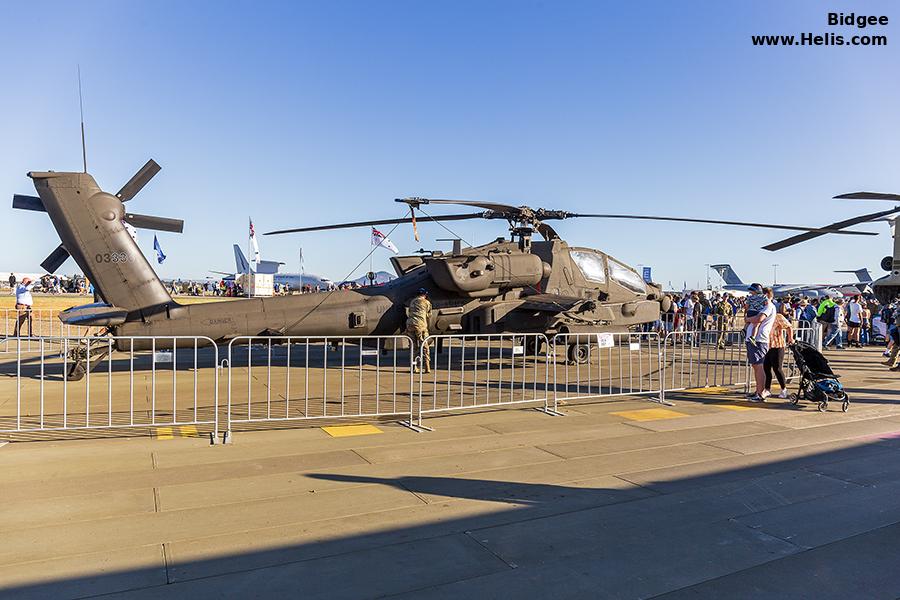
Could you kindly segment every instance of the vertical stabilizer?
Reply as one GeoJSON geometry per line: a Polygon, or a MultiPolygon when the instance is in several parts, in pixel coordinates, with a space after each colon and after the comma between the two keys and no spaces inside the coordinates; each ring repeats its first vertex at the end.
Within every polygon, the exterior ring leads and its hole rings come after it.
{"type": "MultiPolygon", "coordinates": [[[[60,246],[44,261],[43,266],[51,272],[60,266],[67,257],[71,256],[93,284],[99,295],[105,302],[130,311],[152,308],[172,303],[172,299],[126,228],[125,222],[140,228],[180,232],[183,226],[182,221],[128,213],[119,197],[101,190],[91,175],[86,173],[32,172],[30,176],[40,197],[26,201],[14,198],[14,207],[45,211],[50,218],[61,240],[60,246]]],[[[150,179],[146,177],[126,199],[130,199],[150,179]]]]}
{"type": "Polygon", "coordinates": [[[856,277],[859,283],[868,283],[872,282],[872,278],[870,272],[866,267],[861,269],[851,270],[838,270],[834,272],[839,273],[853,273],[856,277]]]}
{"type": "Polygon", "coordinates": [[[251,267],[249,262],[243,253],[239,245],[235,244],[233,246],[235,259],[236,273],[241,274],[246,274],[253,273],[253,269],[251,267]]]}
{"type": "Polygon", "coordinates": [[[710,265],[710,267],[717,272],[727,285],[745,285],[743,281],[738,276],[729,264],[718,264],[716,265],[710,265]]]}

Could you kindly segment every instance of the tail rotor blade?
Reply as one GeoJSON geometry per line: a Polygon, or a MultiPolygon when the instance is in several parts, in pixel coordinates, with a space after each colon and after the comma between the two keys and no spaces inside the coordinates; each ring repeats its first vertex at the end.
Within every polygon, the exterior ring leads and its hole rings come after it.
{"type": "Polygon", "coordinates": [[[120,190],[116,195],[122,202],[126,202],[134,197],[162,168],[151,158],[120,190]]]}
{"type": "Polygon", "coordinates": [[[136,228],[179,233],[183,232],[184,220],[151,216],[132,213],[126,213],[124,219],[128,223],[136,228]]]}
{"type": "Polygon", "coordinates": [[[15,194],[13,197],[13,202],[12,207],[16,209],[28,210],[46,212],[45,208],[40,198],[35,196],[32,196],[15,194]]]}
{"type": "Polygon", "coordinates": [[[41,263],[41,267],[49,273],[54,273],[70,256],[69,252],[61,244],[41,263]]]}

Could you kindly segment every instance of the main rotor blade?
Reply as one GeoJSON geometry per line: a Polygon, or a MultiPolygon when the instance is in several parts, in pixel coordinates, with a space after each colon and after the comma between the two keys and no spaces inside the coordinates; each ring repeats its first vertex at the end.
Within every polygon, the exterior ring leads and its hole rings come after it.
{"type": "Polygon", "coordinates": [[[521,208],[510,205],[501,203],[482,201],[477,201],[450,199],[434,199],[413,197],[411,198],[405,198],[395,199],[396,202],[406,203],[411,205],[420,204],[435,204],[458,205],[479,207],[484,209],[498,212],[519,211],[521,208]]]}
{"type": "MultiPolygon", "coordinates": [[[[392,224],[413,223],[412,218],[398,218],[396,219],[388,219],[367,221],[310,227],[296,228],[266,232],[262,235],[271,235],[291,233],[317,231],[349,228],[370,226],[392,224]]],[[[484,218],[484,213],[469,213],[471,214],[426,216],[418,218],[416,222],[421,222],[429,220],[436,221],[453,221],[480,218],[484,218]]]]}
{"type": "Polygon", "coordinates": [[[900,202],[900,194],[883,193],[860,191],[862,192],[857,192],[838,195],[833,198],[837,199],[875,200],[877,200],[900,202]]]}
{"type": "Polygon", "coordinates": [[[151,216],[132,213],[126,213],[124,219],[128,223],[136,228],[179,233],[183,232],[184,220],[151,216]]]}
{"type": "Polygon", "coordinates": [[[120,190],[116,195],[122,202],[127,202],[135,196],[162,168],[151,158],[120,190]]]}
{"type": "Polygon", "coordinates": [[[817,231],[809,231],[805,233],[793,236],[777,242],[764,246],[763,249],[771,251],[776,251],[820,236],[829,233],[851,233],[840,231],[829,231],[827,230],[840,229],[858,224],[880,219],[882,217],[898,212],[897,207],[887,210],[856,217],[831,224],[817,231]]]}
{"type": "Polygon", "coordinates": [[[762,223],[703,219],[638,215],[604,214],[580,214],[576,213],[568,216],[573,217],[606,218],[613,219],[630,219],[698,223],[703,223],[749,227],[810,232],[814,232],[818,235],[830,233],[849,235],[877,235],[877,233],[856,231],[842,231],[840,227],[828,226],[821,228],[762,223]]]}
{"type": "Polygon", "coordinates": [[[69,252],[61,244],[39,265],[49,273],[54,273],[70,256],[69,252]]]}

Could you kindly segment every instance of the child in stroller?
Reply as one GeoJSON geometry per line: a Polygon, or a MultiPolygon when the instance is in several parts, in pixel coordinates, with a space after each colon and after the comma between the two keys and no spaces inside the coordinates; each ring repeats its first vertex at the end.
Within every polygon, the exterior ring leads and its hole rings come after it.
{"type": "Polygon", "coordinates": [[[827,360],[814,346],[802,341],[797,341],[790,347],[801,376],[798,394],[791,394],[792,404],[797,404],[800,399],[806,399],[816,403],[819,411],[823,412],[827,409],[829,401],[842,402],[842,411],[846,412],[849,407],[849,398],[838,379],[839,375],[833,372],[827,360]]]}

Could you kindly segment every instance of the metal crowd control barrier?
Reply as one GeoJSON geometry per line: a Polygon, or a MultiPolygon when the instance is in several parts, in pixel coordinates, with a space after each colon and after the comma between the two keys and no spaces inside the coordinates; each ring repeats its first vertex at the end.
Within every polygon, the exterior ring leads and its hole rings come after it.
{"type": "Polygon", "coordinates": [[[554,388],[553,409],[557,409],[558,401],[567,401],[583,398],[628,395],[657,395],[661,394],[662,372],[662,356],[659,334],[655,332],[639,333],[580,333],[558,334],[553,338],[552,355],[554,388]]]}
{"type": "Polygon", "coordinates": [[[423,415],[446,412],[525,404],[541,404],[538,409],[550,415],[561,416],[550,405],[549,380],[550,365],[548,338],[541,333],[516,334],[433,335],[426,338],[419,351],[417,367],[421,367],[418,388],[417,406],[414,413],[410,415],[410,423],[417,428],[431,430],[422,423],[423,415]],[[426,367],[430,361],[431,370],[426,373],[426,367]]]}
{"type": "Polygon", "coordinates": [[[25,353],[26,344],[18,343],[14,358],[0,358],[0,372],[10,377],[11,386],[0,382],[0,390],[6,390],[15,403],[0,404],[0,435],[164,427],[179,427],[182,434],[199,435],[198,426],[209,428],[214,443],[218,434],[218,349],[210,338],[193,336],[135,337],[48,337],[31,339],[35,353],[25,353]],[[67,376],[77,363],[84,367],[83,377],[72,380],[67,376]],[[135,346],[148,347],[149,351],[134,350],[135,346]]]}
{"type": "Polygon", "coordinates": [[[92,332],[98,329],[89,327],[68,325],[61,322],[58,317],[60,311],[53,309],[34,308],[30,311],[20,310],[13,308],[0,309],[0,354],[15,354],[19,352],[35,352],[39,350],[39,344],[38,339],[43,338],[47,340],[90,336],[92,332]]]}
{"type": "Polygon", "coordinates": [[[667,333],[663,341],[664,350],[662,382],[660,400],[665,402],[665,392],[704,387],[748,385],[749,379],[749,366],[746,353],[743,330],[678,331],[667,333]]]}
{"type": "Polygon", "coordinates": [[[228,346],[227,440],[234,425],[353,418],[374,418],[411,415],[413,411],[413,369],[412,352],[408,350],[411,340],[405,336],[348,336],[344,337],[242,336],[231,340],[228,346]],[[238,394],[237,390],[246,390],[246,395],[238,394]]]}
{"type": "Polygon", "coordinates": [[[818,351],[822,351],[824,327],[821,323],[814,321],[802,321],[794,324],[795,335],[795,339],[801,340],[814,346],[818,351]]]}

